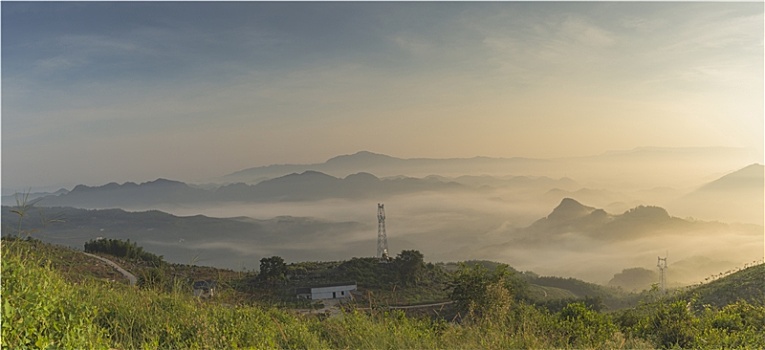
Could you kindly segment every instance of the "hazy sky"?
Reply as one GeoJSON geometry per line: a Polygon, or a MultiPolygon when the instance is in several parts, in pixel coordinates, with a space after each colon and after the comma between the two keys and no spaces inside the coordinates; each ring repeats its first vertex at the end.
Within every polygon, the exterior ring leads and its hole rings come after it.
{"type": "Polygon", "coordinates": [[[748,147],[763,155],[763,3],[538,3],[294,3],[2,2],[2,188],[154,180],[159,177],[196,181],[249,167],[277,163],[315,163],[336,155],[365,150],[401,157],[447,157],[496,156],[558,157],[598,154],[608,150],[648,146],[721,146],[748,147]]]}

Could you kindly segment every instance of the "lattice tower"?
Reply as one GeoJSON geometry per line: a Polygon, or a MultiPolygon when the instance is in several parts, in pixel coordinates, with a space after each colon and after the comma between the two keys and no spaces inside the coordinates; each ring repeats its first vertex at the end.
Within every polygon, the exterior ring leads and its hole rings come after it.
{"type": "Polygon", "coordinates": [[[378,219],[378,229],[377,252],[377,257],[381,259],[388,259],[388,250],[387,235],[385,225],[385,215],[384,204],[378,203],[378,209],[377,213],[378,219]]]}
{"type": "Polygon", "coordinates": [[[666,292],[666,274],[665,272],[667,268],[667,257],[665,256],[664,258],[658,257],[657,267],[660,269],[660,287],[662,292],[666,292]]]}

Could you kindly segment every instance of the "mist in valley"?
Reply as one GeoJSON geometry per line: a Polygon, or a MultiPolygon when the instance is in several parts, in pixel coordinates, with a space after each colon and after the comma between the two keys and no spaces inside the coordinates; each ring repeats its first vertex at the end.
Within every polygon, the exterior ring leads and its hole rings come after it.
{"type": "MultiPolygon", "coordinates": [[[[564,198],[571,198],[585,206],[603,210],[613,219],[638,206],[657,206],[666,209],[703,186],[711,176],[696,174],[696,183],[686,183],[684,188],[670,187],[661,182],[637,183],[627,188],[615,188],[577,178],[554,178],[503,176],[441,177],[441,181],[453,181],[469,186],[469,190],[437,192],[430,191],[363,199],[332,198],[313,201],[265,202],[232,202],[204,204],[157,205],[150,208],[129,208],[133,210],[155,209],[181,216],[205,215],[209,217],[269,221],[270,225],[261,225],[259,233],[229,235],[225,232],[211,232],[204,237],[193,240],[176,237],[165,239],[160,234],[140,240],[148,249],[172,253],[165,256],[175,261],[214,265],[237,269],[256,269],[259,258],[278,254],[288,261],[345,260],[354,257],[375,256],[377,236],[376,204],[384,202],[387,216],[386,224],[389,248],[394,255],[403,250],[416,249],[423,253],[429,262],[445,262],[484,259],[506,263],[521,271],[532,271],[539,274],[578,278],[604,285],[623,269],[639,267],[655,271],[657,257],[669,256],[668,282],[672,285],[687,285],[762,258],[765,245],[762,224],[756,215],[730,217],[708,216],[688,205],[681,216],[667,209],[672,223],[636,222],[637,228],[628,232],[602,232],[598,235],[566,229],[549,236],[538,236],[527,227],[551,214],[564,198]],[[589,182],[594,188],[583,187],[580,182],[589,182]]],[[[735,199],[720,195],[713,198],[715,206],[728,207],[735,199]]],[[[757,206],[759,202],[749,200],[749,205],[757,206]]]]}

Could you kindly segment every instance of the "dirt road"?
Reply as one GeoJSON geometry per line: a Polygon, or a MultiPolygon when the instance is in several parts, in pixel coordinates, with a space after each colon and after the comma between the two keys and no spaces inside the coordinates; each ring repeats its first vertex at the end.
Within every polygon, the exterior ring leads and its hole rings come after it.
{"type": "Polygon", "coordinates": [[[102,261],[108,264],[113,267],[119,272],[125,276],[129,281],[130,285],[136,285],[137,281],[137,277],[132,274],[124,269],[120,266],[114,262],[105,258],[93,254],[87,253],[83,253],[86,255],[93,257],[102,261]]]}

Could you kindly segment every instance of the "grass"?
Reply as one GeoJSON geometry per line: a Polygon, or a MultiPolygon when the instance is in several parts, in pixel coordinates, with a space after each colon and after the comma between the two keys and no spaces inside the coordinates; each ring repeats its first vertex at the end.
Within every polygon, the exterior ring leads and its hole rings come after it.
{"type": "Polygon", "coordinates": [[[55,270],[47,259],[36,254],[32,245],[25,241],[3,241],[2,252],[2,344],[4,348],[223,348],[242,346],[260,348],[322,348],[327,346],[318,337],[308,336],[307,327],[311,323],[280,310],[260,307],[228,307],[219,304],[201,303],[187,293],[168,293],[156,290],[143,290],[121,284],[108,283],[92,278],[79,282],[69,282],[55,270]]]}
{"type": "Polygon", "coordinates": [[[333,318],[297,315],[286,310],[257,305],[237,306],[198,301],[185,291],[135,288],[121,283],[111,283],[98,277],[66,278],[53,264],[59,258],[46,255],[56,250],[43,249],[26,240],[2,240],[2,347],[10,349],[39,348],[193,349],[202,348],[222,349],[226,348],[377,349],[432,349],[593,348],[606,349],[672,347],[679,345],[694,348],[765,348],[765,308],[742,300],[720,308],[710,306],[697,313],[686,307],[685,301],[662,301],[618,314],[599,313],[579,303],[566,305],[561,312],[553,312],[514,300],[509,290],[494,286],[487,292],[491,307],[479,313],[463,312],[458,322],[421,317],[408,317],[402,311],[351,310],[333,318]]]}

